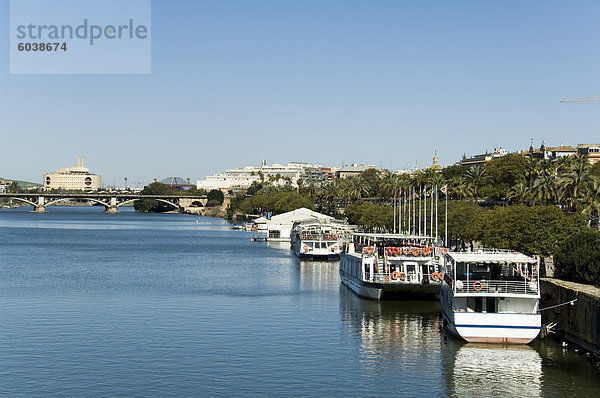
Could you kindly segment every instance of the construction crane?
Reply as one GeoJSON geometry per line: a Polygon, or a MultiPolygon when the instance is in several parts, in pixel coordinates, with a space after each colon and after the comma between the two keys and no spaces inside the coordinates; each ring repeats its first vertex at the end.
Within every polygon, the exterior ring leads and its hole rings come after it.
{"type": "Polygon", "coordinates": [[[572,102],[589,102],[600,101],[600,97],[583,97],[579,98],[562,98],[560,101],[560,103],[572,102]]]}

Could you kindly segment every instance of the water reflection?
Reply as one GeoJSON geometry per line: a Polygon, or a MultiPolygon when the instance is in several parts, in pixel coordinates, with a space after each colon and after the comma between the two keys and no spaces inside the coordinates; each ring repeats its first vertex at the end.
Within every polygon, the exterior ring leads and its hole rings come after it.
{"type": "Polygon", "coordinates": [[[521,396],[532,397],[541,396],[542,390],[542,359],[537,351],[533,347],[520,345],[508,346],[477,344],[463,344],[449,338],[443,348],[446,357],[444,371],[447,382],[447,387],[453,396],[460,397],[485,396],[521,396]]]}
{"type": "Polygon", "coordinates": [[[340,289],[340,302],[342,318],[348,334],[359,337],[359,348],[361,360],[367,372],[378,374],[391,374],[399,377],[401,373],[413,376],[409,379],[403,380],[403,384],[414,382],[414,376],[430,375],[436,378],[440,376],[439,370],[441,358],[440,349],[440,328],[442,324],[440,317],[440,304],[435,301],[422,302],[418,301],[386,301],[378,302],[359,298],[343,285],[340,289]]]}
{"type": "Polygon", "coordinates": [[[336,287],[340,284],[339,273],[339,261],[332,262],[322,261],[306,261],[297,259],[297,261],[299,272],[299,282],[301,290],[328,290],[336,287]]]}

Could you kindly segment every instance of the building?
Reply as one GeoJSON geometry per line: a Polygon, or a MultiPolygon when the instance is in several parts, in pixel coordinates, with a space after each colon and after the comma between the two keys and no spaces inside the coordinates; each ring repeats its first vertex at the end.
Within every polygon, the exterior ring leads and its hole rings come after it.
{"type": "Polygon", "coordinates": [[[91,174],[88,168],[84,167],[84,158],[80,157],[78,160],[78,165],[75,167],[62,168],[53,173],[46,173],[43,177],[43,186],[45,190],[60,189],[70,191],[93,191],[101,189],[101,176],[96,174],[91,174]]]}
{"type": "Polygon", "coordinates": [[[168,177],[158,182],[163,184],[168,185],[175,189],[182,190],[188,190],[193,187],[195,186],[191,184],[190,185],[190,180],[179,177],[168,177]]]}
{"type": "Polygon", "coordinates": [[[319,213],[306,208],[301,208],[292,211],[274,216],[270,218],[261,217],[253,221],[259,231],[266,233],[268,241],[275,241],[290,242],[290,235],[293,224],[296,221],[312,219],[319,220],[333,220],[334,217],[319,213]]]}
{"type": "Polygon", "coordinates": [[[0,180],[0,193],[7,193],[8,186],[9,187],[12,183],[12,181],[6,181],[2,180],[1,182],[0,180]]]}
{"type": "Polygon", "coordinates": [[[268,165],[264,159],[260,166],[254,166],[252,165],[239,168],[226,170],[225,173],[221,173],[208,176],[203,180],[197,180],[197,188],[208,190],[217,189],[227,193],[242,192],[249,188],[253,182],[269,182],[275,185],[282,185],[289,184],[296,187],[299,179],[323,181],[327,173],[327,169],[320,166],[313,166],[300,162],[292,162],[287,165],[276,164],[268,165]]]}
{"type": "Polygon", "coordinates": [[[509,153],[509,152],[501,148],[496,149],[491,153],[486,152],[485,154],[481,154],[477,155],[467,158],[465,153],[463,157],[459,164],[459,165],[468,167],[477,166],[484,166],[488,162],[494,159],[502,157],[509,153]]]}
{"type": "Polygon", "coordinates": [[[432,165],[428,168],[437,172],[441,171],[443,168],[439,163],[439,159],[436,154],[433,158],[433,162],[432,165]]]}
{"type": "Polygon", "coordinates": [[[577,151],[579,155],[586,156],[591,164],[594,164],[600,161],[600,144],[578,144],[577,151]]]}
{"type": "Polygon", "coordinates": [[[566,146],[560,145],[562,146],[554,147],[548,147],[546,148],[549,160],[550,159],[555,159],[564,157],[573,156],[577,155],[577,149],[576,149],[571,146],[566,146]]]}
{"type": "Polygon", "coordinates": [[[369,169],[375,169],[381,172],[381,168],[371,165],[363,165],[352,164],[352,165],[343,167],[336,171],[336,178],[346,178],[359,175],[363,172],[369,169]]]}

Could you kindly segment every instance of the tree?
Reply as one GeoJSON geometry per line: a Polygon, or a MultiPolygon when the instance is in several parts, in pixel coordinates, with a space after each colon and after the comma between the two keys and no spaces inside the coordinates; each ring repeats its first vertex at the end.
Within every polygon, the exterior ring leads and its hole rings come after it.
{"type": "Polygon", "coordinates": [[[23,190],[16,181],[12,181],[8,187],[6,188],[6,192],[9,193],[22,193],[23,191],[23,190]]]}
{"type": "Polygon", "coordinates": [[[531,193],[528,187],[525,183],[519,183],[511,188],[508,193],[508,197],[511,202],[515,202],[518,204],[524,204],[530,199],[531,193]]]}
{"type": "Polygon", "coordinates": [[[479,214],[474,220],[471,226],[472,238],[487,247],[515,250],[531,255],[535,254],[547,256],[555,253],[560,242],[564,241],[567,237],[585,227],[585,219],[580,215],[565,215],[558,207],[536,206],[529,207],[520,205],[506,207],[501,207],[479,214]]]}
{"type": "MultiPolygon", "coordinates": [[[[448,201],[448,232],[449,242],[445,243],[449,246],[452,241],[456,247],[464,248],[466,244],[474,240],[473,233],[471,226],[475,217],[486,211],[475,202],[469,201],[453,201],[448,201]]],[[[438,235],[443,238],[445,226],[445,207],[441,205],[440,209],[438,223],[438,235]]]]}
{"type": "Polygon", "coordinates": [[[358,201],[346,207],[344,214],[348,219],[351,224],[360,225],[368,229],[380,231],[388,231],[392,228],[393,222],[393,208],[390,206],[371,203],[363,201],[358,201]]]}
{"type": "Polygon", "coordinates": [[[489,162],[484,167],[488,183],[481,187],[481,194],[499,199],[506,199],[511,188],[516,185],[526,183],[527,158],[519,154],[508,154],[499,158],[493,159],[489,162]]]}
{"type": "MultiPolygon", "coordinates": [[[[134,210],[142,212],[166,212],[174,209],[174,207],[163,202],[155,200],[143,199],[134,201],[134,210]]],[[[153,182],[146,187],[139,193],[142,195],[176,195],[180,194],[179,192],[168,185],[157,182],[153,182]]]]}
{"type": "Polygon", "coordinates": [[[214,189],[210,191],[209,191],[207,195],[207,205],[212,206],[218,206],[222,205],[224,200],[224,196],[223,192],[219,190],[214,189]]]}
{"type": "Polygon", "coordinates": [[[456,177],[462,177],[467,169],[463,166],[457,165],[453,165],[447,167],[442,170],[442,175],[444,176],[445,180],[450,180],[456,177]]]}
{"type": "Polygon", "coordinates": [[[590,226],[596,228],[599,226],[600,204],[600,181],[596,180],[592,180],[585,190],[582,213],[588,217],[590,221],[590,226]]]}
{"type": "Polygon", "coordinates": [[[561,279],[575,282],[600,286],[600,256],[597,255],[600,251],[600,232],[589,230],[585,230],[576,233],[565,239],[559,246],[554,258],[555,268],[555,272],[554,276],[561,279]]]}
{"type": "Polygon", "coordinates": [[[469,167],[466,171],[464,176],[467,186],[471,189],[473,193],[474,199],[476,202],[478,199],[478,188],[485,182],[486,178],[486,172],[485,168],[473,166],[474,167],[469,167]]]}
{"type": "Polygon", "coordinates": [[[534,192],[535,196],[545,203],[546,205],[550,205],[551,202],[554,202],[556,191],[555,177],[553,175],[541,174],[536,180],[534,186],[534,192]]]}

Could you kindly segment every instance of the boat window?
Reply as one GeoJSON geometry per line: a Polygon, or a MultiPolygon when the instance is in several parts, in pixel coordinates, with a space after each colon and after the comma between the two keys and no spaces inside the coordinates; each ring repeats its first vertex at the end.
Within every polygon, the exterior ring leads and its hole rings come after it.
{"type": "Polygon", "coordinates": [[[461,262],[457,262],[456,265],[456,276],[458,280],[466,280],[467,278],[466,272],[466,267],[465,263],[461,262]]]}

